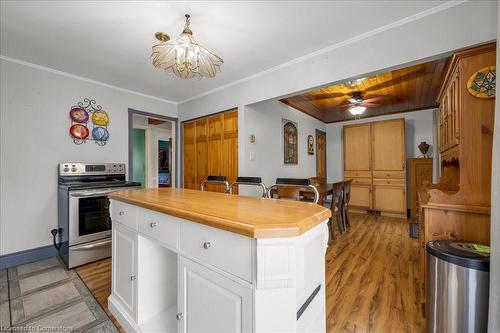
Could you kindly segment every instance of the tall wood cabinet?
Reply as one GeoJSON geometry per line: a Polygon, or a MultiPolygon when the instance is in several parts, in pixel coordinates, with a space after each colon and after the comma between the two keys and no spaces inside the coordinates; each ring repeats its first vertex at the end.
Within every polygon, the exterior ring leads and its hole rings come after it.
{"type": "MultiPolygon", "coordinates": [[[[184,188],[193,189],[200,189],[201,183],[206,179],[208,175],[219,175],[226,176],[230,183],[234,181],[238,174],[238,115],[237,110],[232,110],[226,112],[186,122],[183,123],[183,133],[184,155],[183,163],[184,173],[184,188]]],[[[223,188],[217,185],[210,185],[207,190],[223,192],[223,188]]]]}
{"type": "Polygon", "coordinates": [[[496,44],[492,43],[464,50],[454,54],[449,64],[438,98],[440,106],[439,131],[441,162],[441,178],[438,184],[429,184],[419,192],[419,215],[421,239],[420,244],[420,255],[422,304],[425,300],[426,254],[425,246],[427,242],[439,239],[451,239],[490,244],[491,175],[494,113],[494,98],[478,98],[468,93],[467,84],[469,78],[481,69],[495,65],[496,59],[496,44]]]}
{"type": "Polygon", "coordinates": [[[405,160],[405,124],[404,119],[389,120],[345,126],[343,130],[344,140],[344,179],[353,179],[350,205],[356,210],[376,210],[388,215],[406,216],[406,183],[405,160]]]}
{"type": "Polygon", "coordinates": [[[432,182],[433,164],[433,158],[410,158],[408,167],[409,171],[409,182],[410,210],[410,215],[412,219],[417,219],[418,195],[418,190],[423,186],[424,182],[428,183],[432,182]]]}

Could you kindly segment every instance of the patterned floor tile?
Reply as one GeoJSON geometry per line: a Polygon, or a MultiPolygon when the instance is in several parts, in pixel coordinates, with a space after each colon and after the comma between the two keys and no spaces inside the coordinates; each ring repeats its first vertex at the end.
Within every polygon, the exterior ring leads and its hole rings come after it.
{"type": "Polygon", "coordinates": [[[89,291],[80,280],[69,280],[71,281],[56,285],[50,288],[43,289],[37,292],[29,294],[25,296],[19,297],[11,301],[12,323],[15,324],[29,320],[29,319],[73,302],[78,298],[82,299],[84,297],[89,295],[89,291]]]}
{"type": "Polygon", "coordinates": [[[56,267],[41,271],[38,271],[20,276],[17,280],[10,280],[9,282],[10,298],[13,299],[30,293],[39,291],[41,289],[47,288],[57,284],[65,282],[71,279],[79,279],[76,273],[72,270],[68,270],[62,266],[58,266],[56,267]]]}
{"type": "Polygon", "coordinates": [[[8,278],[7,273],[7,269],[0,269],[0,283],[2,283],[7,282],[8,278]]]}
{"type": "Polygon", "coordinates": [[[85,333],[116,333],[120,332],[118,330],[110,320],[108,320],[104,322],[85,331],[85,333]]]}
{"type": "Polygon", "coordinates": [[[10,310],[8,301],[0,304],[0,330],[4,330],[8,327],[10,327],[10,310]]]}
{"type": "Polygon", "coordinates": [[[8,296],[8,283],[6,282],[0,282],[0,302],[2,302],[7,301],[9,297],[8,296]]]}
{"type": "Polygon", "coordinates": [[[54,267],[59,266],[63,266],[63,264],[59,257],[52,257],[47,259],[26,264],[20,265],[15,267],[9,268],[9,280],[17,279],[24,275],[48,269],[54,267]]]}

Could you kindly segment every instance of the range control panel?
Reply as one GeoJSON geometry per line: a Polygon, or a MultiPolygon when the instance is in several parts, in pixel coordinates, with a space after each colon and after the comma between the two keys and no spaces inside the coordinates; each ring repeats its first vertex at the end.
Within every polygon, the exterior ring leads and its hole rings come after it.
{"type": "Polygon", "coordinates": [[[59,176],[82,175],[97,175],[120,174],[125,174],[125,164],[121,163],[98,163],[100,164],[86,163],[63,162],[59,164],[59,176]]]}

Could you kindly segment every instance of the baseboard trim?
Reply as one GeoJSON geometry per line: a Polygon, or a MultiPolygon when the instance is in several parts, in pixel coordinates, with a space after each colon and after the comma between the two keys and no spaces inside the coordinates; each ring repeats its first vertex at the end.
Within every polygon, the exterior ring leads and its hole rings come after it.
{"type": "Polygon", "coordinates": [[[59,255],[58,250],[52,245],[48,245],[46,246],[40,247],[17,252],[4,255],[0,256],[0,269],[7,268],[40,260],[45,259],[59,255]]]}
{"type": "Polygon", "coordinates": [[[136,324],[134,320],[126,311],[112,294],[108,298],[108,308],[109,310],[122,327],[127,333],[132,332],[141,332],[140,328],[136,324]]]}

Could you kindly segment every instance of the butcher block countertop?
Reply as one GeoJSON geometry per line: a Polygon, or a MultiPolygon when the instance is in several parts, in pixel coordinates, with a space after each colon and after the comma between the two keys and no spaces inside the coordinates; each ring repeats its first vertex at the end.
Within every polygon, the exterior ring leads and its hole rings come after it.
{"type": "Polygon", "coordinates": [[[127,190],[115,192],[109,195],[110,199],[117,200],[166,214],[186,219],[195,222],[254,238],[274,238],[299,236],[327,219],[331,216],[331,211],[323,206],[311,203],[253,197],[175,188],[127,190]]]}

